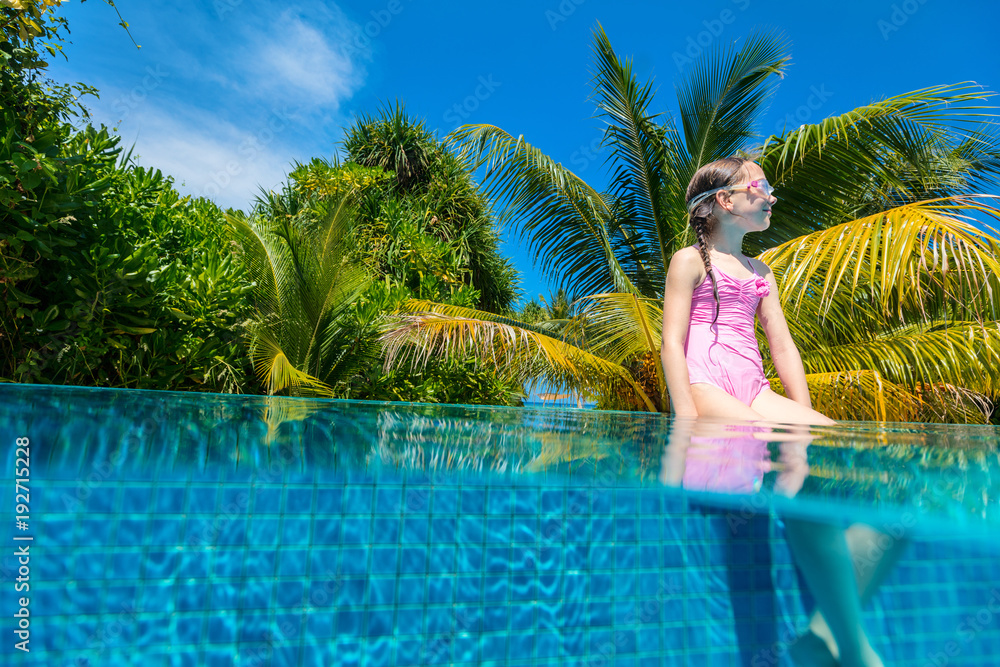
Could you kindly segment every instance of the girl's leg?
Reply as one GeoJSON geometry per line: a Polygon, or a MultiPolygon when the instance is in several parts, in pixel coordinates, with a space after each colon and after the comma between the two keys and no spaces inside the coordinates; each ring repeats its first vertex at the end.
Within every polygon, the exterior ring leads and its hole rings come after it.
{"type": "Polygon", "coordinates": [[[776,393],[768,388],[764,388],[751,403],[752,409],[762,415],[767,419],[783,423],[789,423],[819,425],[834,425],[835,421],[816,411],[806,406],[791,400],[776,393]]]}
{"type": "MultiPolygon", "coordinates": [[[[852,557],[860,602],[862,607],[870,600],[904,551],[908,542],[903,536],[895,538],[864,524],[854,524],[846,530],[846,541],[852,557]]],[[[809,630],[826,643],[833,656],[837,656],[838,650],[829,626],[821,613],[817,610],[810,620],[809,630]]]]}
{"type": "MultiPolygon", "coordinates": [[[[788,518],[785,521],[787,539],[801,570],[822,614],[816,613],[811,620],[810,628],[816,636],[825,641],[833,655],[824,656],[825,652],[805,642],[792,651],[796,660],[807,658],[812,662],[803,664],[838,664],[832,658],[838,654],[841,665],[882,665],[881,660],[871,648],[861,623],[861,600],[858,593],[859,581],[855,573],[856,563],[853,549],[848,546],[848,536],[838,527],[820,522],[788,518]]],[[[836,423],[820,413],[765,389],[753,401],[752,408],[765,418],[779,422],[824,425],[836,423]]],[[[867,589],[876,573],[883,577],[888,568],[884,570],[873,571],[865,583],[867,589]]],[[[856,546],[862,534],[856,532],[849,540],[856,546]]]]}
{"type": "Polygon", "coordinates": [[[732,422],[751,421],[759,421],[766,418],[763,415],[720,388],[706,383],[692,383],[691,388],[692,395],[699,419],[719,419],[732,422]]]}
{"type": "Polygon", "coordinates": [[[785,522],[786,536],[801,570],[822,614],[823,624],[827,626],[834,640],[840,665],[879,666],[883,663],[871,648],[862,626],[861,607],[851,552],[848,547],[844,531],[833,525],[805,520],[787,518],[785,522]]]}

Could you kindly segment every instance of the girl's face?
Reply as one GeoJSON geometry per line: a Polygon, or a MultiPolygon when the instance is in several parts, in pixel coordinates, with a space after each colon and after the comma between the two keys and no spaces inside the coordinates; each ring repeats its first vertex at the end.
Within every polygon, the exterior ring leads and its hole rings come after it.
{"type": "Polygon", "coordinates": [[[778,200],[775,196],[767,194],[761,187],[747,187],[751,182],[765,179],[764,173],[758,164],[750,162],[744,165],[744,178],[729,193],[729,206],[725,207],[734,218],[733,222],[745,227],[747,232],[762,231],[768,228],[773,204],[778,200]]]}

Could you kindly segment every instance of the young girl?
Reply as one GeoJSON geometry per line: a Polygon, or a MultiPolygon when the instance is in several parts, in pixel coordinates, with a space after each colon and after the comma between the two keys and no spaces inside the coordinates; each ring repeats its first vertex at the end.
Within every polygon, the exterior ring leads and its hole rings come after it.
{"type": "MultiPolygon", "coordinates": [[[[741,254],[744,235],[768,229],[772,207],[777,200],[760,166],[751,161],[731,156],[700,168],[689,184],[686,195],[689,216],[698,242],[673,254],[666,277],[661,358],[675,418],[700,418],[819,425],[836,423],[812,408],[802,362],[781,309],[775,277],[762,261],[741,254]],[[773,364],[788,397],[773,393],[764,374],[755,331],[755,315],[766,334],[773,364]]],[[[808,521],[785,519],[786,536],[820,610],[811,620],[809,632],[791,648],[793,656],[799,664],[882,665],[881,660],[870,646],[861,625],[861,600],[870,596],[887,571],[895,553],[872,572],[856,576],[853,562],[858,551],[879,534],[863,526],[852,526],[847,535],[837,526],[808,521]]],[[[793,496],[799,486],[784,490],[775,489],[793,496]]]]}
{"type": "Polygon", "coordinates": [[[777,201],[759,165],[740,158],[726,158],[702,167],[693,177],[687,191],[688,211],[698,239],[697,245],[680,250],[671,258],[665,288],[662,358],[674,416],[779,421],[791,423],[830,424],[835,422],[812,409],[802,362],[783,315],[773,274],[762,261],[744,256],[741,251],[744,234],[768,229],[772,205],[777,201]],[[767,336],[773,364],[789,398],[773,393],[765,377],[755,334],[755,313],[767,336]]]}

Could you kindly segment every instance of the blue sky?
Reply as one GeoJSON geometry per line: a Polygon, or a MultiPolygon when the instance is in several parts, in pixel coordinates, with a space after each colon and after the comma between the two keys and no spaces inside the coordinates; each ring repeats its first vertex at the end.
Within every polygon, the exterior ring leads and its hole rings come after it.
{"type": "MultiPolygon", "coordinates": [[[[743,39],[755,28],[780,30],[790,42],[792,62],[759,129],[763,135],[778,131],[785,122],[814,122],[878,99],[940,84],[974,81],[991,90],[1000,89],[1000,50],[996,46],[1000,14],[990,0],[859,0],[833,4],[753,0],[711,0],[683,3],[594,0],[510,0],[482,3],[387,0],[295,3],[260,0],[118,0],[117,4],[141,50],[136,51],[111,8],[101,2],[71,0],[59,11],[70,20],[69,60],[55,59],[49,73],[58,81],[81,81],[99,88],[102,98],[88,102],[96,120],[116,128],[144,163],[173,176],[180,192],[208,196],[224,206],[247,208],[260,187],[273,188],[283,180],[292,162],[335,154],[344,129],[358,113],[373,113],[382,103],[398,99],[441,137],[462,123],[491,123],[529,141],[600,189],[608,179],[598,147],[602,129],[591,102],[592,31],[600,21],[619,55],[632,57],[641,81],[654,77],[658,91],[652,110],[676,114],[674,86],[700,51],[743,39]]],[[[504,251],[522,272],[526,299],[550,289],[517,240],[504,231],[504,251]]]]}

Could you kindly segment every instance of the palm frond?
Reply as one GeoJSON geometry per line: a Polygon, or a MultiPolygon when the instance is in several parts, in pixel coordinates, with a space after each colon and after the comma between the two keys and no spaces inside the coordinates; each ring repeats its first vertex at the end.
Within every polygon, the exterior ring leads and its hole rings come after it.
{"type": "Polygon", "coordinates": [[[613,222],[611,214],[600,194],[571,172],[520,137],[516,139],[499,128],[489,125],[470,125],[459,128],[446,139],[458,148],[462,159],[475,169],[485,165],[487,170],[484,180],[488,196],[496,198],[503,208],[497,219],[500,224],[514,222],[516,232],[525,235],[536,265],[560,286],[569,288],[574,296],[605,290],[636,292],[635,287],[613,253],[609,230],[613,222]]]}
{"type": "MultiPolygon", "coordinates": [[[[814,409],[836,420],[913,421],[917,419],[921,405],[920,398],[900,386],[887,380],[874,370],[852,370],[831,372],[807,373],[806,378],[814,409]]],[[[783,388],[779,379],[772,377],[769,381],[773,390],[783,394],[783,388]]]]}
{"type": "Polygon", "coordinates": [[[667,264],[673,249],[670,242],[675,237],[677,224],[684,224],[683,218],[676,215],[676,201],[683,198],[683,185],[690,175],[688,157],[678,151],[680,143],[668,141],[664,135],[676,132],[669,117],[659,126],[647,110],[653,96],[652,81],[640,86],[635,77],[630,60],[619,60],[602,28],[598,26],[594,35],[594,47],[597,71],[594,77],[594,98],[600,113],[606,120],[605,143],[610,149],[609,159],[614,165],[611,192],[621,211],[618,217],[629,256],[623,259],[624,266],[631,266],[633,279],[647,295],[654,294],[664,281],[663,269],[667,264]]]}
{"type": "Polygon", "coordinates": [[[1000,325],[994,322],[987,325],[967,322],[952,322],[932,327],[917,325],[880,335],[873,339],[831,347],[815,347],[803,350],[802,359],[807,373],[842,372],[861,370],[878,371],[882,377],[901,386],[936,385],[946,384],[960,386],[975,392],[994,395],[1000,392],[1000,325]]]}
{"type": "Polygon", "coordinates": [[[585,318],[588,344],[589,349],[614,363],[623,364],[640,355],[651,352],[658,355],[661,345],[661,330],[663,314],[663,303],[657,299],[637,297],[636,295],[619,293],[606,293],[587,296],[582,301],[582,311],[585,318]]]}
{"type": "Polygon", "coordinates": [[[804,125],[780,137],[771,136],[765,141],[758,161],[778,191],[771,228],[746,240],[751,252],[783,243],[795,237],[899,205],[932,198],[971,194],[974,187],[996,183],[1000,149],[995,124],[981,122],[987,107],[978,103],[994,95],[974,84],[964,83],[918,90],[863,106],[814,124],[804,125]]]}
{"type": "Polygon", "coordinates": [[[588,389],[597,392],[605,391],[619,382],[630,386],[649,411],[657,411],[655,406],[632,378],[627,369],[546,333],[539,328],[521,324],[507,318],[465,308],[427,302],[409,301],[404,310],[387,327],[380,340],[385,347],[387,368],[397,365],[409,350],[413,351],[412,364],[421,365],[433,356],[449,356],[472,353],[482,362],[509,369],[517,376],[529,376],[536,382],[544,382],[558,388],[588,389]]]}
{"type": "Polygon", "coordinates": [[[842,288],[853,293],[865,286],[881,311],[902,317],[905,309],[917,309],[936,295],[954,304],[960,304],[970,312],[985,312],[990,320],[997,319],[996,303],[1000,290],[1000,235],[993,229],[982,224],[975,225],[970,215],[976,213],[1000,220],[1000,211],[982,202],[992,197],[960,197],[909,204],[804,236],[762,253],[760,258],[782,276],[781,299],[783,304],[798,307],[806,300],[815,300],[811,307],[822,316],[828,314],[835,303],[834,297],[842,288]]]}
{"type": "Polygon", "coordinates": [[[768,99],[773,92],[774,75],[781,76],[790,59],[786,54],[788,49],[786,40],[775,33],[756,32],[748,36],[742,49],[735,53],[732,46],[715,49],[699,58],[689,76],[678,86],[677,93],[688,154],[695,169],[720,158],[732,155],[756,138],[755,127],[768,99]]]}

